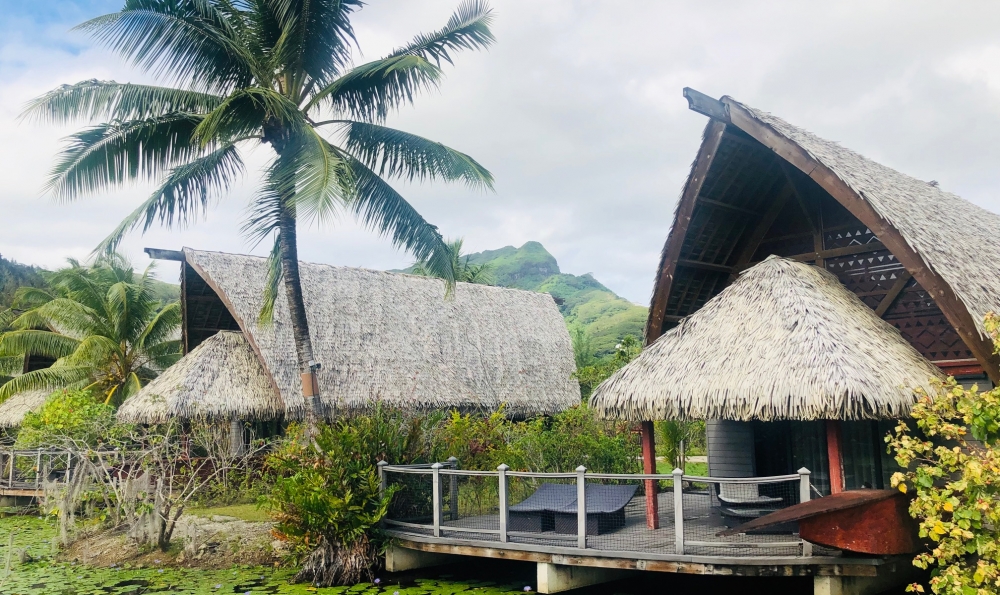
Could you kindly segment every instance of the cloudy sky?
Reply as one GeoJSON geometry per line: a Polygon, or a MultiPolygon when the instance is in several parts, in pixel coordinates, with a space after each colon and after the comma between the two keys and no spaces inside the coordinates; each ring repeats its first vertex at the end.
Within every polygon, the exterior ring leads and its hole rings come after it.
{"type": "MultiPolygon", "coordinates": [[[[942,187],[992,210],[1000,210],[1000,4],[987,2],[814,2],[493,0],[497,44],[487,52],[461,54],[441,87],[391,119],[394,126],[438,140],[474,156],[497,176],[494,194],[438,184],[397,185],[411,202],[448,236],[463,236],[470,252],[539,240],[555,255],[565,273],[590,273],[635,303],[648,304],[654,269],[687,168],[694,157],[705,118],[687,110],[680,90],[687,85],[714,96],[729,94],[921,179],[938,179],[942,187]]],[[[120,8],[121,0],[46,1],[0,0],[0,245],[2,256],[46,267],[58,266],[68,256],[83,258],[151,189],[142,185],[61,205],[41,190],[61,138],[72,130],[17,122],[23,103],[57,85],[91,78],[150,81],[69,28],[83,20],[120,8]]],[[[372,1],[354,20],[364,60],[378,57],[422,31],[441,27],[457,3],[453,0],[372,1]]],[[[124,246],[137,265],[147,265],[143,246],[249,252],[237,229],[255,180],[252,174],[200,224],[185,230],[158,230],[130,237],[124,246]]],[[[300,234],[300,253],[306,260],[372,268],[407,266],[411,258],[348,220],[300,234]]],[[[263,151],[248,158],[250,173],[267,159],[263,151]]],[[[161,277],[176,280],[176,268],[160,266],[161,277]]]]}

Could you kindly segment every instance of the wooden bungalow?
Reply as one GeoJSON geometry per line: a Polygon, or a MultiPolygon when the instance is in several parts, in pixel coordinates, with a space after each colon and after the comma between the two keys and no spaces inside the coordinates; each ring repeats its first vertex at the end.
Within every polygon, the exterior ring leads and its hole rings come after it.
{"type": "MultiPolygon", "coordinates": [[[[1000,361],[982,325],[986,313],[1000,310],[1000,217],[940,188],[936,182],[915,179],[731,98],[714,99],[691,89],[683,90],[691,109],[709,117],[702,143],[682,192],[657,273],[645,337],[650,346],[738,279],[740,272],[774,254],[825,269],[884,321],[893,326],[912,347],[946,374],[988,385],[1000,381],[1000,361]]],[[[746,422],[714,420],[708,422],[709,466],[713,476],[747,472],[745,453],[753,453],[753,473],[764,474],[789,471],[790,453],[817,452],[815,465],[823,465],[829,437],[820,424],[804,421],[746,422]]],[[[864,450],[868,468],[846,476],[847,489],[871,482],[878,488],[884,482],[875,471],[886,422],[856,421],[842,423],[839,438],[844,448],[864,450]]],[[[646,469],[652,468],[652,425],[644,423],[646,469]]]]}
{"type": "MultiPolygon", "coordinates": [[[[301,263],[301,277],[315,356],[322,366],[317,375],[324,415],[331,416],[367,407],[375,401],[412,410],[451,409],[492,410],[503,405],[512,416],[557,412],[580,402],[579,385],[571,376],[575,368],[570,336],[551,295],[462,283],[446,298],[443,280],[364,269],[301,263]]],[[[179,364],[124,403],[120,415],[134,421],[156,421],[166,416],[210,413],[210,417],[272,418],[276,402],[283,417],[300,418],[305,405],[286,300],[277,300],[272,324],[258,324],[267,271],[266,258],[185,249],[181,251],[146,250],[154,258],[180,261],[184,357],[179,364]]]]}
{"type": "Polygon", "coordinates": [[[816,266],[772,255],[746,271],[700,309],[680,322],[595,390],[590,404],[602,417],[635,421],[709,419],[711,474],[718,477],[746,477],[790,474],[803,467],[812,471],[812,485],[822,494],[886,483],[896,465],[879,441],[893,421],[907,415],[915,400],[914,388],[932,391],[931,381],[942,373],[832,274],[816,266]]]}

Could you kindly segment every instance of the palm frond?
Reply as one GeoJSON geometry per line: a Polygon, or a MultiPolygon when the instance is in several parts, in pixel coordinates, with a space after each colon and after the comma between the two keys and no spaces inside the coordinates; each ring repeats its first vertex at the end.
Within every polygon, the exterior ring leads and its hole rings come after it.
{"type": "Polygon", "coordinates": [[[80,344],[79,340],[58,333],[41,330],[16,330],[7,332],[0,336],[0,356],[34,355],[57,359],[72,354],[80,344]]]}
{"type": "Polygon", "coordinates": [[[418,92],[437,87],[442,75],[441,69],[421,55],[400,55],[385,58],[355,67],[315,94],[302,109],[307,112],[324,102],[338,113],[345,114],[350,118],[380,122],[401,105],[411,103],[418,92]]]}
{"type": "Polygon", "coordinates": [[[294,196],[295,212],[300,219],[317,221],[324,223],[334,219],[347,199],[353,192],[352,170],[339,151],[324,139],[312,128],[303,131],[287,159],[276,160],[276,167],[271,173],[273,177],[272,185],[277,188],[282,196],[294,196]]]}
{"type": "Polygon", "coordinates": [[[493,180],[492,174],[470,156],[428,139],[391,128],[374,124],[354,121],[343,125],[344,148],[367,166],[377,171],[379,175],[414,180],[441,179],[449,181],[461,180],[471,187],[492,188],[493,180]]]}
{"type": "MultiPolygon", "coordinates": [[[[357,44],[350,18],[351,14],[362,6],[361,0],[268,0],[284,38],[275,44],[274,51],[279,69],[292,78],[297,77],[300,71],[323,86],[342,72],[350,62],[352,45],[357,44]]],[[[289,80],[289,85],[300,88],[306,80],[289,80]]]]}
{"type": "MultiPolygon", "coordinates": [[[[9,378],[20,374],[23,372],[25,361],[25,355],[0,355],[0,378],[9,378]]],[[[0,354],[2,354],[3,345],[0,345],[0,354]]],[[[0,384],[4,381],[0,379],[0,384]]]]}
{"type": "Polygon", "coordinates": [[[99,335],[90,335],[81,341],[76,350],[69,356],[65,358],[65,363],[94,367],[115,357],[120,359],[121,351],[121,345],[115,341],[107,337],[99,335]]]}
{"type": "Polygon", "coordinates": [[[146,326],[137,339],[136,344],[141,349],[149,349],[167,340],[177,332],[182,322],[180,302],[173,302],[162,308],[146,326]]]}
{"type": "Polygon", "coordinates": [[[264,122],[275,121],[294,128],[302,125],[302,117],[297,105],[276,91],[263,87],[250,87],[236,92],[228,97],[218,106],[205,116],[194,131],[193,136],[204,146],[214,142],[232,142],[245,137],[262,135],[264,122]]]}
{"type": "Polygon", "coordinates": [[[283,273],[280,260],[280,247],[279,238],[275,235],[273,245],[268,257],[267,264],[267,275],[262,304],[258,317],[258,324],[262,326],[269,326],[273,321],[274,307],[279,293],[279,289],[283,273]]]}
{"type": "Polygon", "coordinates": [[[122,11],[98,17],[81,24],[76,28],[89,33],[100,43],[160,78],[167,78],[177,83],[213,90],[223,91],[248,84],[256,76],[265,80],[269,79],[230,25],[225,14],[217,10],[212,2],[204,0],[130,0],[122,11]]]}
{"type": "Polygon", "coordinates": [[[224,192],[228,191],[236,179],[244,170],[244,165],[236,145],[226,144],[202,157],[174,168],[153,194],[121,222],[111,234],[103,240],[93,253],[110,253],[115,251],[125,235],[141,225],[144,234],[157,222],[164,227],[171,228],[175,223],[182,227],[194,223],[199,214],[204,215],[214,200],[218,200],[224,192]]]}
{"type": "Polygon", "coordinates": [[[92,121],[98,119],[123,121],[151,118],[175,112],[205,113],[215,109],[224,99],[212,94],[174,88],[107,81],[93,79],[70,85],[63,85],[29,102],[25,107],[20,118],[47,123],[60,124],[78,120],[92,121]]]}
{"type": "Polygon", "coordinates": [[[101,325],[99,321],[100,314],[96,311],[82,302],[69,298],[60,297],[52,300],[25,312],[12,321],[11,326],[18,330],[57,329],[61,332],[78,334],[83,335],[88,333],[106,331],[101,325]]]}
{"type": "Polygon", "coordinates": [[[200,117],[184,113],[173,113],[141,120],[117,121],[90,127],[68,137],[67,144],[50,174],[46,186],[56,197],[71,200],[84,193],[101,191],[137,178],[153,178],[165,171],[199,156],[201,148],[190,141],[192,133],[200,121],[200,117]]]}
{"type": "Polygon", "coordinates": [[[489,48],[496,40],[490,28],[493,21],[492,10],[486,0],[464,0],[443,28],[430,34],[419,34],[407,45],[394,51],[391,56],[408,54],[421,56],[440,64],[443,60],[452,63],[451,52],[464,49],[473,50],[489,48]]]}
{"type": "Polygon", "coordinates": [[[403,248],[418,260],[425,262],[429,272],[434,276],[444,279],[449,292],[454,286],[455,274],[451,252],[437,228],[426,221],[406,200],[378,175],[358,160],[347,156],[348,163],[352,166],[355,183],[355,193],[348,206],[363,224],[385,236],[390,238],[394,246],[403,248]]]}
{"type": "Polygon", "coordinates": [[[0,403],[12,395],[29,390],[54,389],[63,388],[90,377],[92,369],[88,366],[77,366],[57,365],[47,368],[24,373],[11,379],[0,387],[0,403]]]}

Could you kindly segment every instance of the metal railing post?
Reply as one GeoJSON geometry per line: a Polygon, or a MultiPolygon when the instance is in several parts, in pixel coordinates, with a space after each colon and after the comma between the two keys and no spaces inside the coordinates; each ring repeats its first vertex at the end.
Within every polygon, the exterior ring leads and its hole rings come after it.
{"type": "Polygon", "coordinates": [[[581,550],[586,548],[587,525],[586,496],[586,490],[585,477],[586,467],[582,466],[576,467],[577,477],[577,524],[578,546],[581,550]]]}
{"type": "Polygon", "coordinates": [[[435,462],[431,467],[432,471],[432,495],[433,517],[433,533],[434,537],[441,537],[441,523],[442,501],[441,494],[440,469],[444,466],[440,463],[435,462]]]}
{"type": "MultiPolygon", "coordinates": [[[[798,470],[799,478],[800,476],[799,491],[800,503],[807,502],[811,500],[811,473],[807,468],[803,467],[798,470]]],[[[802,540],[802,556],[812,556],[812,545],[809,541],[802,540]]]]}
{"type": "Polygon", "coordinates": [[[9,478],[9,484],[12,489],[14,485],[15,465],[16,457],[15,451],[12,450],[10,463],[9,478]]]}
{"type": "Polygon", "coordinates": [[[380,498],[384,498],[387,490],[387,479],[386,475],[385,468],[388,464],[386,460],[380,460],[377,464],[378,475],[380,487],[379,486],[380,498]]]}
{"type": "Polygon", "coordinates": [[[65,483],[68,484],[70,483],[71,466],[72,460],[72,451],[67,451],[67,460],[66,475],[66,479],[65,483]]]}
{"type": "MultiPolygon", "coordinates": [[[[450,475],[449,492],[450,497],[449,501],[450,515],[451,520],[456,521],[458,520],[458,475],[450,475]]],[[[452,470],[457,470],[459,461],[456,457],[453,456],[446,459],[452,470]]]]}
{"type": "Polygon", "coordinates": [[[37,490],[41,485],[41,462],[42,452],[40,448],[37,451],[35,473],[35,486],[37,490]]]}
{"type": "Polygon", "coordinates": [[[676,556],[684,554],[684,536],[683,493],[683,470],[676,468],[672,471],[673,481],[674,509],[675,552],[676,556]]]}
{"type": "Polygon", "coordinates": [[[499,536],[500,542],[505,543],[508,541],[509,497],[508,496],[507,472],[509,468],[506,464],[502,464],[497,467],[498,472],[499,492],[499,536]]]}

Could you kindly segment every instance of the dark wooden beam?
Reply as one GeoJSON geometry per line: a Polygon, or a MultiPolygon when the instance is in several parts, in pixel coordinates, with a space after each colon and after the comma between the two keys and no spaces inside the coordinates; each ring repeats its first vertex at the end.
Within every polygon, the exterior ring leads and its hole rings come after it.
{"type": "Polygon", "coordinates": [[[700,196],[697,199],[698,203],[746,214],[751,216],[758,217],[762,215],[760,212],[711,199],[700,196]]]}
{"type": "MultiPolygon", "coordinates": [[[[785,256],[784,258],[801,262],[820,261],[828,259],[883,250],[887,247],[881,242],[875,241],[865,244],[859,244],[823,250],[816,252],[809,252],[785,256]]],[[[759,263],[761,261],[754,261],[738,266],[733,266],[736,272],[747,269],[759,263]]]]}
{"type": "Polygon", "coordinates": [[[912,277],[910,273],[904,269],[888,292],[875,309],[876,316],[882,317],[896,299],[902,292],[912,277]]]}
{"type": "Polygon", "coordinates": [[[184,262],[185,259],[183,251],[170,250],[146,247],[144,251],[152,260],[166,260],[184,262]]]}
{"type": "MultiPolygon", "coordinates": [[[[824,247],[822,223],[821,219],[822,215],[821,210],[817,209],[816,217],[814,218],[801,190],[798,186],[794,175],[791,170],[791,166],[785,161],[779,159],[781,168],[787,181],[792,187],[798,204],[812,231],[814,250],[817,254],[822,252],[824,247]]],[[[825,268],[824,258],[821,256],[815,259],[815,265],[821,268],[825,268]]]]}
{"type": "Polygon", "coordinates": [[[810,177],[873,232],[932,297],[939,308],[984,368],[993,382],[1000,384],[1000,355],[994,353],[992,342],[980,335],[978,324],[965,306],[946,282],[924,262],[922,257],[912,248],[895,227],[876,212],[874,208],[828,167],[813,159],[804,149],[769,126],[758,120],[738,104],[726,98],[724,102],[729,108],[730,122],[749,134],[810,177]]]}
{"type": "Polygon", "coordinates": [[[186,298],[189,302],[212,303],[218,303],[222,304],[221,300],[218,296],[214,295],[191,295],[186,298]]]}
{"type": "Polygon", "coordinates": [[[703,141],[686,186],[679,202],[671,231],[667,239],[656,280],[645,331],[645,344],[651,344],[660,336],[667,303],[682,245],[703,183],[718,149],[726,124],[713,118],[706,128],[703,141]]]}
{"type": "Polygon", "coordinates": [[[685,316],[669,315],[664,315],[664,321],[667,322],[679,323],[681,321],[685,318],[685,316]]]}
{"type": "Polygon", "coordinates": [[[719,121],[726,122],[730,121],[727,106],[719,100],[702,93],[686,86],[683,90],[683,95],[688,101],[690,109],[697,112],[719,121]]]}
{"type": "Polygon", "coordinates": [[[769,208],[760,219],[749,235],[746,243],[735,261],[730,278],[730,282],[736,278],[736,273],[747,264],[756,252],[762,240],[784,207],[787,201],[794,192],[790,184],[786,182],[782,190],[772,202],[769,208]]]}
{"type": "Polygon", "coordinates": [[[682,266],[690,268],[694,268],[716,272],[729,273],[733,271],[732,267],[699,261],[684,259],[678,259],[677,264],[678,266],[682,266]]]}

